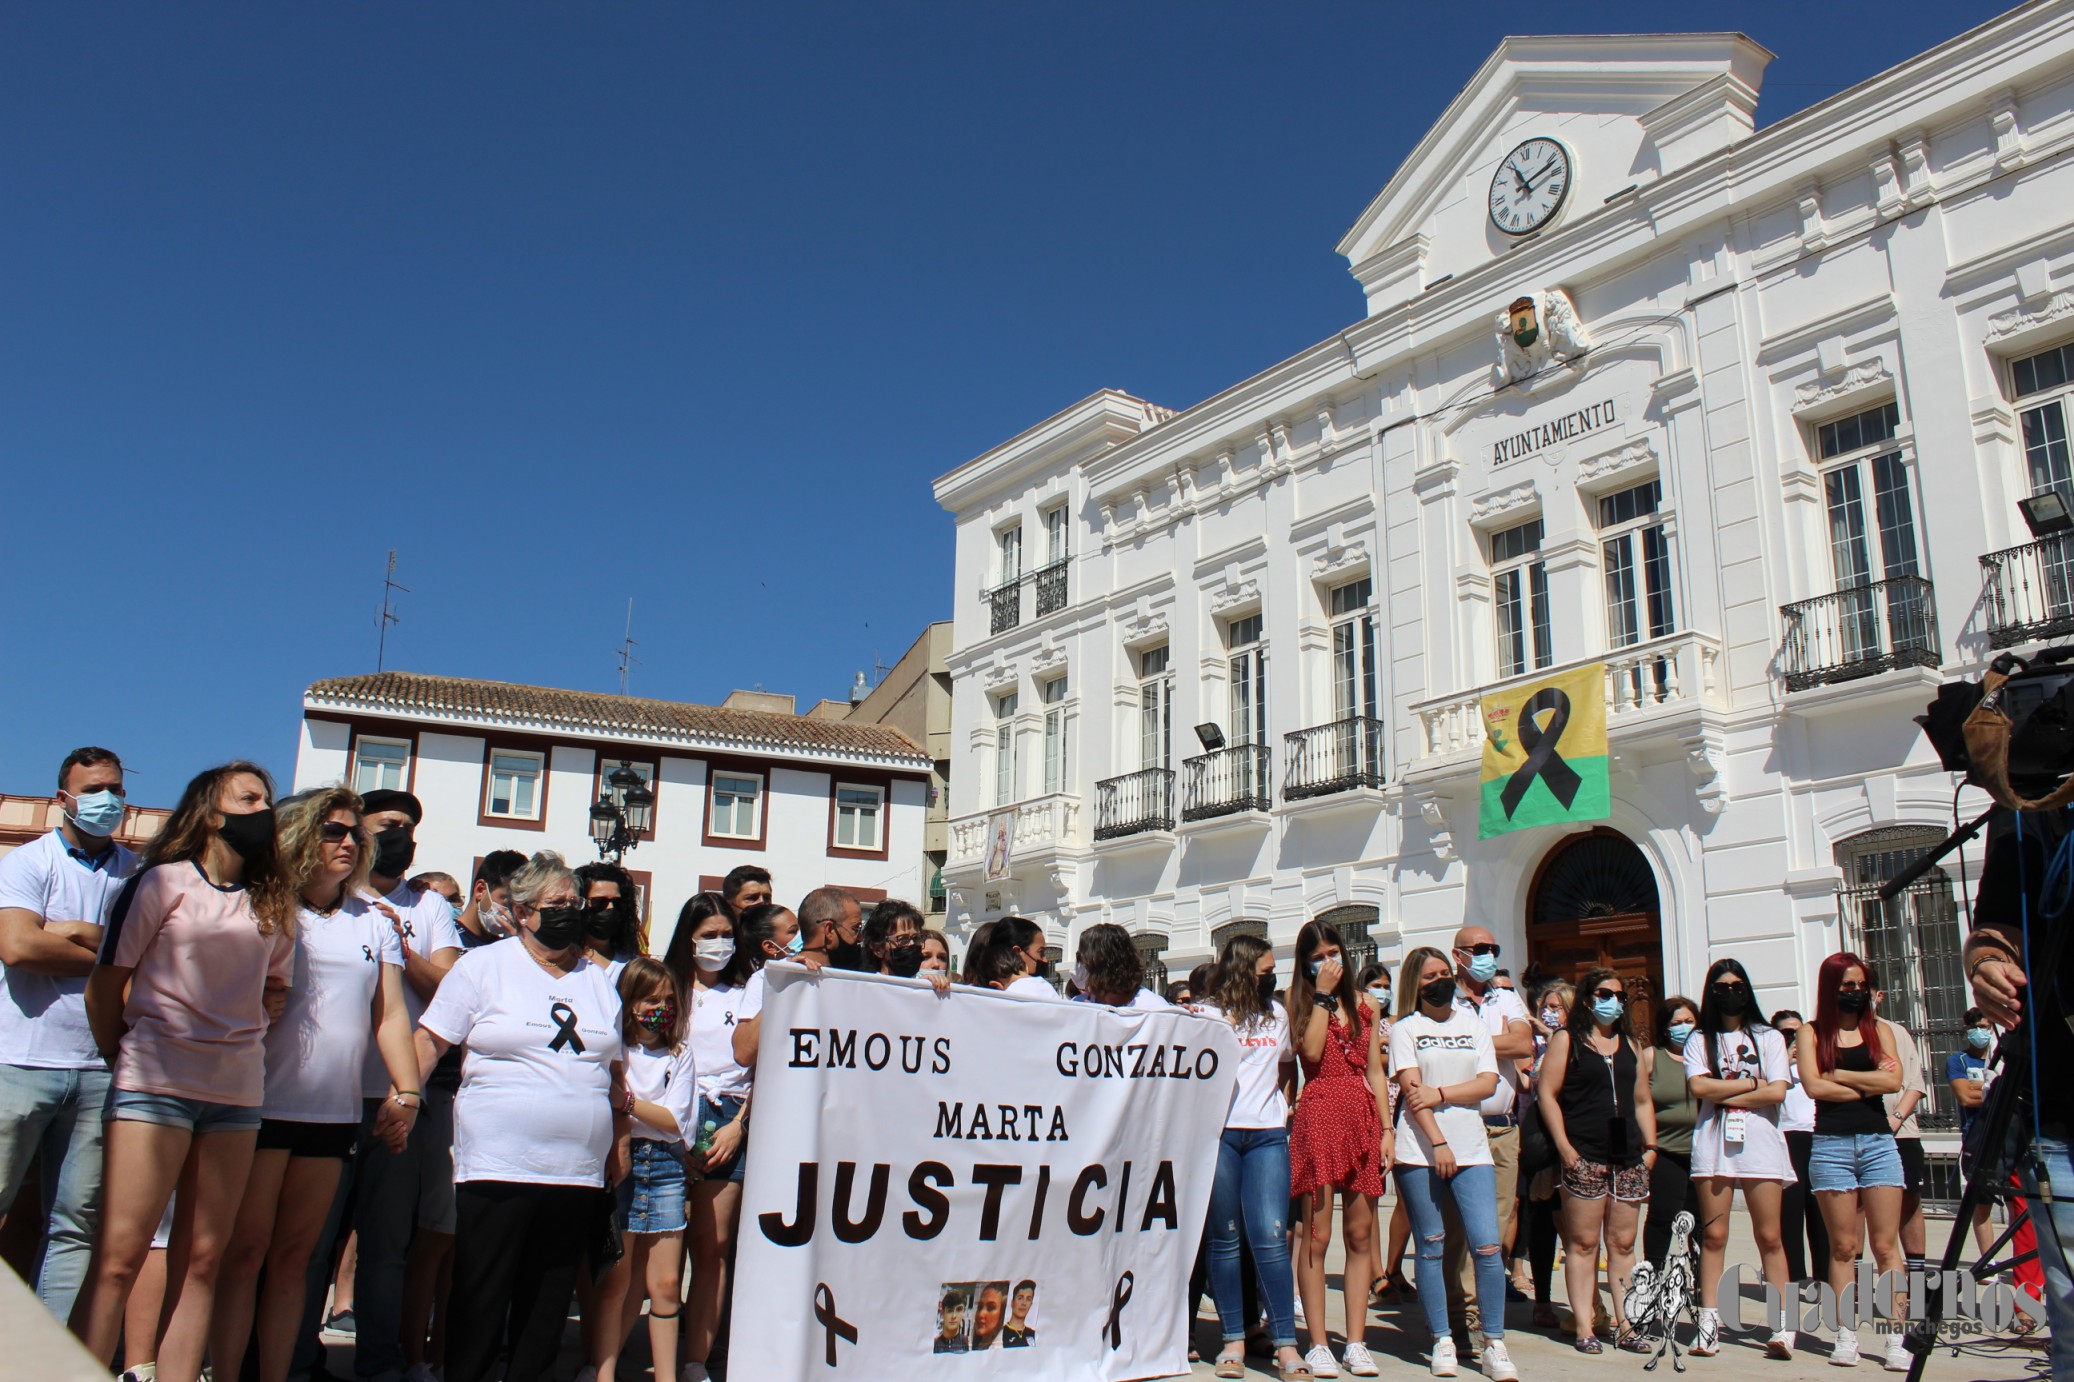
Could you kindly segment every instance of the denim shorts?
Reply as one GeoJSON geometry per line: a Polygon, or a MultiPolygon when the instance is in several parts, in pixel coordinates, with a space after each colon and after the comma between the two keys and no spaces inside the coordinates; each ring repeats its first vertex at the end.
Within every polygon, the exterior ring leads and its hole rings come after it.
{"type": "Polygon", "coordinates": [[[683,1161],[677,1147],[647,1138],[635,1138],[631,1145],[631,1198],[626,1217],[625,1230],[638,1234],[658,1234],[683,1230],[687,1226],[686,1203],[686,1175],[683,1161]]]}
{"type": "Polygon", "coordinates": [[[1809,1165],[1809,1188],[1816,1192],[1839,1192],[1878,1187],[1906,1188],[1902,1162],[1894,1137],[1887,1133],[1849,1134],[1818,1134],[1813,1135],[1809,1165]]]}
{"type": "MultiPolygon", "coordinates": [[[[693,1128],[688,1130],[687,1147],[697,1142],[706,1123],[710,1122],[723,1127],[740,1113],[742,1100],[724,1096],[716,1101],[701,1095],[698,1099],[693,1128]]],[[[744,1138],[731,1162],[714,1176],[700,1178],[739,1183],[744,1180],[746,1165],[746,1138],[744,1138]]],[[[688,1150],[688,1156],[695,1161],[698,1153],[694,1150],[688,1150]]]]}
{"type": "Polygon", "coordinates": [[[103,1116],[109,1119],[144,1122],[187,1129],[196,1134],[228,1132],[256,1132],[264,1119],[259,1105],[242,1106],[188,1098],[111,1088],[103,1116]]]}

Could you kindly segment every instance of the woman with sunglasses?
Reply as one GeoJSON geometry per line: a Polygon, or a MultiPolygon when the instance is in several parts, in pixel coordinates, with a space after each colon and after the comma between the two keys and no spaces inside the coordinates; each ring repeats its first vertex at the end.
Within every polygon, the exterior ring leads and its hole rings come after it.
{"type": "MultiPolygon", "coordinates": [[[[1719,1352],[1718,1287],[1723,1270],[1733,1196],[1741,1188],[1766,1281],[1779,1291],[1781,1299],[1792,1299],[1782,1236],[1782,1193],[1794,1174],[1778,1115],[1788,1087],[1788,1063],[1784,1039],[1760,1019],[1749,978],[1739,960],[1720,959],[1708,970],[1698,1026],[1682,1052],[1689,1088],[1701,1108],[1693,1131],[1691,1172],[1701,1234],[1700,1317],[1691,1353],[1705,1357],[1719,1352]]],[[[1790,1328],[1775,1333],[1766,1344],[1769,1356],[1789,1360],[1796,1337],[1790,1328]]]]}
{"type": "Polygon", "coordinates": [[[238,1377],[256,1318],[259,1382],[282,1382],[288,1375],[305,1301],[305,1271],[361,1127],[361,1065],[371,1037],[387,1068],[405,1136],[422,1103],[404,988],[402,948],[394,927],[362,894],[374,859],[361,826],[361,798],[341,785],[291,796],[278,809],[278,854],[299,895],[294,967],[286,1009],[265,1033],[265,1099],[254,1159],[224,1264],[211,1334],[212,1365],[224,1377],[238,1377]]]}
{"type": "MultiPolygon", "coordinates": [[[[1903,1080],[1894,1028],[1872,1013],[1876,976],[1873,966],[1854,953],[1840,952],[1825,959],[1818,972],[1816,1012],[1796,1036],[1803,1087],[1817,1107],[1809,1163],[1811,1189],[1825,1221],[1830,1241],[1829,1281],[1839,1294],[1853,1280],[1862,1245],[1868,1237],[1877,1271],[1899,1275],[1905,1269],[1899,1239],[1905,1177],[1882,1097],[1900,1090],[1903,1080]]],[[[1908,1371],[1912,1361],[1902,1332],[1889,1333],[1884,1362],[1889,1371],[1908,1371]]],[[[1860,1361],[1855,1331],[1840,1328],[1830,1362],[1850,1366],[1860,1361]]],[[[1897,1318],[1906,1318],[1902,1291],[1892,1298],[1897,1318]]]]}
{"type": "Polygon", "coordinates": [[[604,967],[614,984],[628,960],[646,951],[641,931],[636,888],[630,875],[620,866],[602,861],[582,865],[575,870],[585,906],[585,947],[592,961],[604,967]]]}
{"type": "MultiPolygon", "coordinates": [[[[1623,1300],[1633,1268],[1639,1205],[1647,1199],[1656,1152],[1654,1108],[1647,1074],[1630,1034],[1624,980],[1615,970],[1601,967],[1585,974],[1561,1029],[1552,1033],[1539,1074],[1538,1106],[1562,1167],[1562,1224],[1568,1299],[1574,1303],[1596,1300],[1599,1250],[1603,1237],[1619,1349],[1647,1354],[1651,1346],[1623,1320],[1623,1300]]],[[[1599,1354],[1603,1347],[1580,1308],[1574,1345],[1580,1353],[1599,1354]]]]}

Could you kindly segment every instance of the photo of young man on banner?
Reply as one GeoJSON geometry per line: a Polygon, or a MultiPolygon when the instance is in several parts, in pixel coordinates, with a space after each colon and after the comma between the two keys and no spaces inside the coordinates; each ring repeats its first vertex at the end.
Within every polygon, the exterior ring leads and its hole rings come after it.
{"type": "Polygon", "coordinates": [[[1141,1010],[1027,999],[963,988],[939,997],[921,980],[770,965],[757,1062],[756,1137],[750,1140],[738,1255],[736,1318],[771,1321],[752,1335],[736,1332],[736,1363],[763,1379],[963,1378],[1003,1371],[1031,1379],[1125,1381],[1187,1372],[1187,1296],[1239,1054],[1230,1026],[1177,1009],[1141,1010]]]}
{"type": "Polygon", "coordinates": [[[1481,839],[1538,825],[1598,821],[1610,815],[1610,795],[1605,717],[1605,668],[1600,662],[1489,694],[1481,706],[1485,733],[1482,761],[1479,831],[1481,839]]]}

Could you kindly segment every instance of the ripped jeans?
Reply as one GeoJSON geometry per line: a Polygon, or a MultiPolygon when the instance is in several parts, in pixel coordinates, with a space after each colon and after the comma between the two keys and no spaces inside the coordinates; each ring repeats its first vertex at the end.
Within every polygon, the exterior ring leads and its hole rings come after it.
{"type": "Polygon", "coordinates": [[[1427,1167],[1399,1165],[1395,1171],[1401,1196],[1411,1219],[1416,1256],[1415,1279],[1418,1299],[1435,1340],[1450,1336],[1444,1265],[1445,1227],[1440,1196],[1450,1195],[1461,1220],[1472,1258],[1483,1331],[1491,1339],[1503,1338],[1505,1267],[1500,1241],[1493,1165],[1484,1164],[1460,1167],[1452,1179],[1444,1180],[1427,1167]]]}
{"type": "Polygon", "coordinates": [[[1295,1347],[1294,1284],[1288,1242],[1291,1172],[1287,1130],[1279,1127],[1266,1129],[1227,1129],[1222,1133],[1208,1213],[1207,1270],[1224,1342],[1244,1339],[1250,1322],[1244,1318],[1241,1261],[1241,1239],[1252,1255],[1272,1345],[1295,1347]]]}

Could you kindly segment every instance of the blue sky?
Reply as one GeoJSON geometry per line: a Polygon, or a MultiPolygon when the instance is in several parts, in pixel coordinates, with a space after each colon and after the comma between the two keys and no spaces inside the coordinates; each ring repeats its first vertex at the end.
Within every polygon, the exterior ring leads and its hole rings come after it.
{"type": "Polygon", "coordinates": [[[1102,385],[1186,406],[1350,323],[1362,304],[1332,246],[1506,31],[1741,28],[1777,52],[1758,119],[1767,125],[1997,13],[1991,4],[1576,4],[1549,9],[1193,2],[1168,4],[10,5],[0,22],[0,520],[18,589],[0,620],[0,791],[43,794],[68,747],[100,741],[126,755],[136,802],[168,804],[192,771],[237,754],[291,771],[304,685],[374,667],[382,562],[394,546],[404,585],[389,667],[609,690],[627,597],[636,597],[636,693],[711,702],[738,685],[830,697],[953,608],[950,520],[929,497],[932,478],[1102,385]]]}

